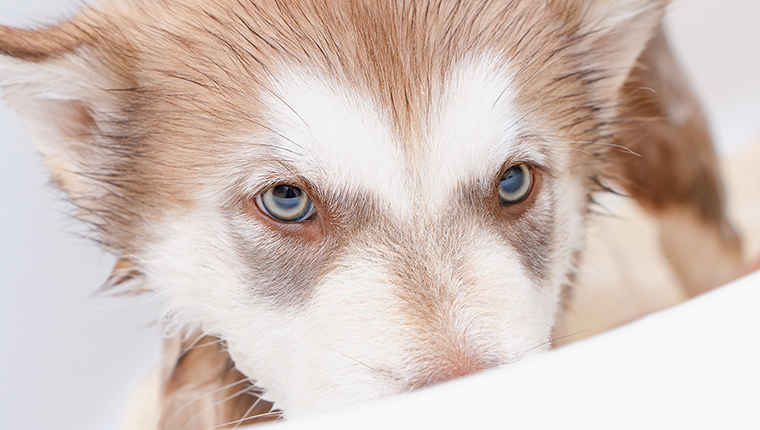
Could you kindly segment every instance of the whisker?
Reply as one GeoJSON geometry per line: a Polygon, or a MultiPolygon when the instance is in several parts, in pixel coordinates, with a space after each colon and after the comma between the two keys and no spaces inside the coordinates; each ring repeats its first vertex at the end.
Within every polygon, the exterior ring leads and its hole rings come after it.
{"type": "MultiPolygon", "coordinates": [[[[179,408],[171,415],[166,422],[167,426],[178,417],[179,414],[193,404],[203,399],[204,398],[233,387],[243,383],[250,382],[248,379],[242,379],[235,382],[218,388],[199,396],[193,400],[189,401],[179,408]]],[[[233,397],[242,393],[242,392],[256,388],[252,386],[244,389],[233,395],[233,397]]],[[[204,410],[195,415],[190,421],[194,419],[207,409],[204,410]]],[[[222,403],[218,403],[211,406],[212,407],[216,406],[222,403]]]]}
{"type": "Polygon", "coordinates": [[[178,357],[178,359],[182,358],[186,353],[195,348],[202,338],[205,337],[205,334],[201,333],[197,335],[197,337],[187,346],[182,348],[182,349],[178,357]]]}
{"type": "Polygon", "coordinates": [[[552,338],[549,340],[541,343],[525,351],[529,352],[544,346],[548,344],[552,344],[554,342],[570,337],[579,335],[583,333],[589,332],[591,330],[585,329],[587,330],[583,330],[575,332],[562,336],[556,338],[552,338]]]}
{"type": "Polygon", "coordinates": [[[248,420],[264,418],[282,418],[282,411],[273,411],[249,417],[246,417],[224,423],[211,427],[207,428],[207,430],[212,430],[224,427],[232,424],[236,424],[233,430],[237,428],[241,424],[248,420]]]}
{"type": "Polygon", "coordinates": [[[608,142],[594,141],[572,140],[564,136],[548,134],[543,136],[558,139],[562,139],[566,140],[564,143],[568,145],[578,144],[579,145],[596,145],[615,148],[616,149],[620,149],[628,153],[637,157],[642,157],[642,155],[636,152],[625,146],[608,142]]]}
{"type": "Polygon", "coordinates": [[[642,155],[638,153],[625,146],[617,144],[602,142],[576,142],[578,143],[591,144],[595,145],[606,146],[618,149],[622,149],[625,152],[627,152],[632,155],[639,157],[642,155]]]}
{"type": "MultiPolygon", "coordinates": [[[[246,420],[253,418],[257,417],[256,416],[252,417],[249,417],[249,414],[259,405],[262,400],[262,396],[258,396],[254,403],[250,406],[239,420],[236,420],[235,427],[234,425],[233,430],[236,430],[240,425],[242,423],[246,420]]],[[[227,425],[234,423],[234,421],[224,424],[227,425]]]]}
{"type": "MultiPolygon", "coordinates": [[[[595,157],[597,155],[589,151],[581,149],[582,148],[576,148],[568,146],[569,147],[565,147],[559,148],[565,150],[577,152],[587,155],[591,157],[595,157]]],[[[569,142],[568,144],[577,143],[575,142],[569,142]]]]}
{"type": "Polygon", "coordinates": [[[216,340],[211,341],[207,341],[203,343],[199,343],[202,338],[207,336],[201,336],[200,339],[196,339],[191,345],[184,349],[183,354],[189,352],[190,350],[214,345],[223,344],[224,342],[222,339],[216,338],[216,340]]]}
{"type": "Polygon", "coordinates": [[[347,355],[333,348],[327,348],[330,350],[341,355],[346,358],[359,364],[375,372],[384,374],[389,376],[396,380],[402,379],[388,370],[375,368],[353,357],[347,355]]]}
{"type": "MultiPolygon", "coordinates": [[[[212,409],[224,403],[250,391],[254,391],[256,388],[255,386],[251,385],[228,396],[204,408],[191,417],[187,422],[180,430],[186,430],[193,421],[197,419],[207,411],[212,409]]],[[[248,381],[246,378],[240,381],[248,381]]],[[[239,380],[235,385],[240,382],[239,380]]]]}
{"type": "Polygon", "coordinates": [[[589,329],[584,329],[586,330],[582,330],[564,335],[556,338],[552,338],[550,342],[553,342],[571,337],[586,333],[590,331],[589,329]]]}
{"type": "MultiPolygon", "coordinates": [[[[295,155],[302,156],[302,154],[283,146],[272,143],[253,142],[245,141],[241,142],[241,141],[230,140],[228,141],[219,141],[220,144],[239,146],[242,144],[246,146],[253,146],[285,152],[295,155]]],[[[249,117],[248,119],[254,124],[266,130],[278,135],[284,139],[296,145],[301,149],[304,148],[300,145],[296,144],[293,140],[286,137],[276,132],[270,127],[264,125],[259,121],[254,120],[249,117]]]]}
{"type": "Polygon", "coordinates": [[[249,417],[249,415],[253,410],[261,401],[261,397],[258,397],[256,401],[246,410],[242,417],[236,420],[230,421],[226,423],[218,425],[211,429],[216,428],[223,426],[229,425],[234,423],[235,424],[232,430],[238,429],[241,424],[245,421],[256,417],[249,417]]]}

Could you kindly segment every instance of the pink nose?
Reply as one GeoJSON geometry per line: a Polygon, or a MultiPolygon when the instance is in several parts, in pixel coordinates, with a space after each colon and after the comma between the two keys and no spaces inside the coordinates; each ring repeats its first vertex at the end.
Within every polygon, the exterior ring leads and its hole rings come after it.
{"type": "Polygon", "coordinates": [[[448,359],[436,360],[431,360],[418,377],[410,385],[412,389],[417,389],[469,375],[473,374],[480,371],[495,367],[499,364],[493,360],[470,358],[455,360],[448,359]]]}

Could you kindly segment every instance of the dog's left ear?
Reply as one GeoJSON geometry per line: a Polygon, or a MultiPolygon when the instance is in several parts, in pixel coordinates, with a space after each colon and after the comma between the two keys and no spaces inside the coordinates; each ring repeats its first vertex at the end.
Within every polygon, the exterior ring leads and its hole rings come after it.
{"type": "Polygon", "coordinates": [[[132,63],[135,56],[128,41],[106,17],[86,9],[79,16],[58,25],[29,30],[0,26],[0,86],[4,97],[17,113],[42,156],[43,164],[48,168],[52,182],[65,192],[67,198],[76,208],[76,216],[90,227],[95,239],[122,258],[106,286],[114,286],[139,277],[139,268],[130,257],[136,235],[132,229],[138,210],[135,199],[128,200],[125,196],[139,195],[134,186],[123,179],[124,173],[135,169],[135,145],[127,127],[134,104],[133,89],[137,87],[132,63]]]}
{"type": "Polygon", "coordinates": [[[607,96],[615,97],[618,90],[624,83],[637,60],[654,34],[662,19],[668,0],[554,0],[549,3],[549,7],[564,20],[568,27],[574,29],[578,46],[568,54],[577,55],[582,59],[585,70],[592,71],[604,78],[598,80],[596,86],[607,96]]]}
{"type": "Polygon", "coordinates": [[[32,30],[18,29],[0,26],[0,81],[5,99],[19,115],[24,126],[39,150],[55,184],[59,186],[76,205],[79,198],[92,197],[103,184],[95,178],[103,170],[99,167],[106,163],[103,136],[108,134],[108,126],[116,124],[123,109],[118,90],[132,86],[131,78],[124,67],[126,56],[121,47],[107,46],[108,42],[98,30],[100,26],[84,14],[58,26],[50,26],[32,30]]]}

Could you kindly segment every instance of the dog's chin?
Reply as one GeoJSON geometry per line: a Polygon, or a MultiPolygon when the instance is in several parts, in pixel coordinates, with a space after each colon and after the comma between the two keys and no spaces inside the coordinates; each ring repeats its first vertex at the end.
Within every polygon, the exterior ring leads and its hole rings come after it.
{"type": "Polygon", "coordinates": [[[390,378],[367,377],[367,375],[346,376],[339,381],[334,376],[320,375],[309,371],[308,366],[297,369],[287,369],[296,374],[311,374],[299,382],[295,376],[284,380],[275,375],[264,373],[258,378],[254,369],[260,367],[251,365],[249,361],[231,354],[232,359],[236,364],[236,368],[254,382],[263,392],[262,398],[273,403],[277,409],[283,411],[283,415],[289,418],[321,412],[327,412],[342,408],[392,396],[412,390],[390,378]]]}
{"type": "Polygon", "coordinates": [[[285,377],[273,371],[269,373],[258,373],[262,377],[256,377],[259,367],[237,354],[230,354],[239,371],[253,381],[255,385],[263,391],[262,399],[270,402],[288,418],[336,410],[398,395],[457,379],[462,376],[467,376],[505,365],[533,354],[550,350],[550,342],[545,342],[529,350],[520,352],[518,357],[505,357],[501,360],[493,358],[483,360],[476,365],[462,367],[463,371],[432,378],[428,375],[420,376],[420,371],[410,375],[379,375],[371,369],[367,372],[347,373],[341,376],[318,374],[319,371],[305,363],[300,369],[286,369],[291,372],[291,377],[285,377]],[[295,375],[306,375],[299,381],[295,375]]]}
{"type": "Polygon", "coordinates": [[[277,322],[281,331],[270,337],[260,336],[261,331],[273,333],[272,329],[260,327],[256,330],[237,330],[225,339],[230,356],[237,369],[263,391],[263,398],[274,403],[275,407],[289,417],[329,411],[399,394],[411,389],[400,368],[399,354],[392,352],[392,348],[380,342],[373,344],[362,343],[369,352],[347,347],[336,340],[334,330],[320,330],[316,322],[309,323],[308,319],[287,320],[281,317],[277,322]],[[311,336],[308,326],[312,326],[320,335],[311,336]]]}

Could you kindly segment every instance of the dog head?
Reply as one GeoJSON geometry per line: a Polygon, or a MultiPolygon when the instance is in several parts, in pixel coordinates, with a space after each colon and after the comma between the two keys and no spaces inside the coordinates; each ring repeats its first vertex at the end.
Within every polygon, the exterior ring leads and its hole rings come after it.
{"type": "Polygon", "coordinates": [[[5,93],[37,143],[54,181],[65,191],[96,239],[122,259],[111,283],[134,279],[164,300],[169,329],[197,330],[223,339],[237,368],[268,390],[266,397],[291,414],[376,399],[518,360],[529,353],[547,348],[563,288],[570,282],[583,239],[588,210],[613,132],[618,90],[660,19],[665,0],[452,1],[210,1],[115,2],[57,26],[34,30],[0,30],[0,74],[5,93]]]}

